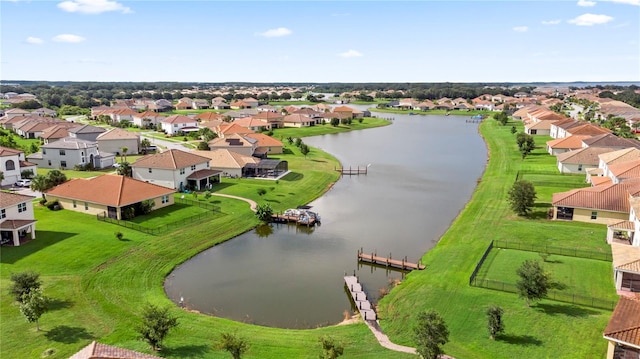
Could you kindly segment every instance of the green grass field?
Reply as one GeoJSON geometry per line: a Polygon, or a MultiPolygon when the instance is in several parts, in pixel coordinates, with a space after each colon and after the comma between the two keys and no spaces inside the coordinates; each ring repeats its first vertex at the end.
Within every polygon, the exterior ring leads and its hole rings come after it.
{"type": "Polygon", "coordinates": [[[339,125],[334,127],[329,124],[315,125],[315,126],[299,128],[281,128],[273,130],[273,137],[282,141],[285,145],[287,144],[286,139],[290,137],[294,138],[299,137],[303,137],[352,131],[355,130],[360,130],[368,128],[390,125],[392,123],[387,120],[379,118],[363,118],[363,122],[359,122],[358,119],[354,119],[350,125],[339,125]]]}

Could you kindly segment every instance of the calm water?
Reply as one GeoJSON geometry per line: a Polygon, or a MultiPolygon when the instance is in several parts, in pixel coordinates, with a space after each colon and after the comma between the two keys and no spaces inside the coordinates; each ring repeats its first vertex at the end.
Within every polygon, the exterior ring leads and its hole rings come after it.
{"type": "Polygon", "coordinates": [[[407,256],[409,260],[415,262],[434,245],[469,199],[484,168],[487,157],[485,144],[477,132],[477,124],[465,123],[467,117],[378,114],[395,117],[394,125],[368,130],[306,138],[303,142],[333,154],[347,167],[369,166],[369,175],[344,177],[322,197],[310,204],[322,217],[322,225],[311,229],[289,225],[276,225],[252,231],[203,252],[180,266],[167,278],[165,288],[169,297],[177,302],[181,296],[188,307],[208,314],[261,325],[288,328],[308,328],[338,323],[342,320],[344,311],[351,310],[350,301],[343,288],[343,274],[357,272],[371,298],[378,298],[379,289],[388,286],[390,280],[401,278],[402,273],[364,265],[358,266],[356,255],[359,248],[382,255],[392,254],[395,259],[407,256]]]}

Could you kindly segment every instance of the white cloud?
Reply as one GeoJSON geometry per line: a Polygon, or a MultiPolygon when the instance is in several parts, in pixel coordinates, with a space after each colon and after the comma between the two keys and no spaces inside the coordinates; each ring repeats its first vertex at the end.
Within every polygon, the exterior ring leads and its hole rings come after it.
{"type": "Polygon", "coordinates": [[[578,6],[585,7],[592,7],[596,5],[596,3],[595,1],[585,0],[579,0],[577,4],[578,6]]]}
{"type": "Polygon", "coordinates": [[[35,44],[40,45],[38,44],[43,44],[44,41],[40,38],[34,37],[29,36],[31,37],[27,37],[26,42],[31,44],[35,44]]]}
{"type": "Polygon", "coordinates": [[[269,38],[272,37],[278,37],[287,36],[292,34],[292,31],[288,29],[283,27],[281,27],[274,29],[270,29],[266,31],[261,33],[257,33],[256,35],[269,38]]]}
{"type": "Polygon", "coordinates": [[[67,0],[57,4],[57,7],[65,11],[74,13],[75,12],[86,14],[101,14],[99,13],[114,11],[128,14],[134,12],[129,8],[115,1],[105,0],[67,0]]]}
{"type": "Polygon", "coordinates": [[[526,26],[515,26],[517,27],[513,27],[513,30],[517,32],[526,32],[528,31],[528,27],[526,26]]]}
{"type": "Polygon", "coordinates": [[[568,21],[568,23],[574,24],[580,26],[589,26],[608,23],[614,19],[613,17],[606,15],[602,15],[586,13],[568,21]]]}
{"type": "Polygon", "coordinates": [[[86,40],[85,38],[77,35],[69,34],[62,34],[55,36],[52,40],[56,42],[74,43],[78,43],[82,42],[86,40]]]}
{"type": "Polygon", "coordinates": [[[355,50],[351,49],[347,51],[339,54],[337,54],[341,57],[347,58],[358,57],[362,57],[363,55],[363,54],[355,50]]]}
{"type": "Polygon", "coordinates": [[[640,0],[602,0],[616,3],[627,4],[631,5],[640,6],[640,0]]]}
{"type": "Polygon", "coordinates": [[[543,21],[541,23],[544,25],[556,25],[561,23],[561,20],[557,19],[553,20],[543,21]]]}

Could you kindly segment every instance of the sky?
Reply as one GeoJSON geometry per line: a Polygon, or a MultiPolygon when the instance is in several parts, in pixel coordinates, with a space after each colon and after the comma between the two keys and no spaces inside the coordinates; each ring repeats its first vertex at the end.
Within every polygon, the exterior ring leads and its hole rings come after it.
{"type": "Polygon", "coordinates": [[[162,1],[78,0],[50,1],[26,0],[0,0],[0,80],[69,81],[292,82],[509,82],[640,81],[640,0],[471,1],[162,1]]]}

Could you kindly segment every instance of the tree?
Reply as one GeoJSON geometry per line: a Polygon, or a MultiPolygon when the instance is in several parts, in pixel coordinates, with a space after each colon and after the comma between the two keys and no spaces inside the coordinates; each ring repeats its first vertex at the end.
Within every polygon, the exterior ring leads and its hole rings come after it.
{"type": "Polygon", "coordinates": [[[537,197],[535,189],[532,183],[528,181],[524,180],[520,180],[515,182],[511,188],[508,193],[508,200],[510,204],[511,208],[517,215],[522,216],[526,216],[533,206],[537,197]]]}
{"type": "Polygon", "coordinates": [[[486,312],[487,318],[487,326],[489,333],[490,337],[493,341],[497,335],[504,333],[504,324],[502,320],[503,310],[501,307],[493,305],[488,308],[486,312]]]}
{"type": "Polygon", "coordinates": [[[48,185],[48,181],[45,175],[37,175],[31,179],[31,184],[30,186],[31,190],[38,192],[42,192],[41,193],[43,199],[45,198],[44,191],[45,191],[50,188],[48,185]]]}
{"type": "Polygon", "coordinates": [[[210,148],[207,142],[203,141],[202,141],[198,143],[197,149],[199,150],[206,151],[210,150],[210,148]]]}
{"type": "Polygon", "coordinates": [[[127,148],[126,146],[121,148],[123,157],[124,157],[124,162],[126,162],[127,158],[126,160],[126,155],[128,151],[128,146],[127,148]]]}
{"type": "Polygon", "coordinates": [[[241,337],[234,333],[227,333],[222,334],[218,344],[219,349],[224,350],[230,353],[233,359],[240,359],[241,357],[250,347],[247,340],[241,337]]]}
{"type": "Polygon", "coordinates": [[[256,215],[261,221],[266,222],[270,221],[273,213],[273,211],[269,203],[265,203],[265,204],[258,205],[257,209],[256,210],[256,215]]]}
{"type": "Polygon", "coordinates": [[[160,308],[152,304],[148,304],[143,308],[142,324],[137,328],[142,337],[152,348],[155,351],[160,350],[162,342],[165,338],[170,330],[178,325],[177,317],[174,317],[170,315],[168,307],[160,308]]]}
{"type": "Polygon", "coordinates": [[[545,273],[539,262],[532,260],[526,260],[516,272],[520,278],[516,284],[518,291],[520,297],[525,299],[528,307],[530,306],[530,302],[542,299],[546,296],[550,285],[549,277],[547,273],[545,273]]]}
{"type": "Polygon", "coordinates": [[[46,189],[52,188],[67,181],[66,175],[62,172],[59,170],[55,170],[55,169],[49,171],[46,176],[48,186],[50,186],[46,189]]]}
{"type": "Polygon", "coordinates": [[[512,134],[515,134],[517,131],[515,126],[512,126],[511,131],[512,134]]]}
{"type": "Polygon", "coordinates": [[[305,159],[307,155],[310,151],[309,146],[303,143],[300,147],[301,155],[302,153],[305,157],[305,159]]]}
{"type": "Polygon", "coordinates": [[[430,359],[437,359],[443,352],[440,346],[446,344],[448,341],[449,332],[443,319],[436,311],[431,310],[427,312],[423,311],[418,314],[417,323],[413,330],[414,334],[414,339],[416,343],[416,350],[423,358],[430,359]]]}
{"type": "Polygon", "coordinates": [[[124,161],[119,164],[119,166],[116,171],[118,175],[120,175],[128,177],[132,177],[132,168],[130,164],[128,162],[124,161]]]}
{"type": "Polygon", "coordinates": [[[525,140],[521,147],[520,146],[520,151],[523,159],[535,149],[535,142],[533,136],[529,135],[526,135],[525,140]]]}
{"type": "Polygon", "coordinates": [[[336,127],[340,124],[340,120],[337,118],[331,118],[330,122],[331,126],[336,127]]]}
{"type": "Polygon", "coordinates": [[[261,187],[257,189],[257,194],[260,196],[262,196],[267,193],[267,190],[261,187]]]}
{"type": "Polygon", "coordinates": [[[24,295],[29,293],[40,288],[41,286],[41,282],[39,278],[39,273],[32,271],[27,271],[25,272],[13,273],[10,278],[13,283],[10,290],[16,301],[21,302],[24,295]]]}
{"type": "Polygon", "coordinates": [[[336,342],[334,338],[330,337],[321,337],[319,340],[322,346],[322,352],[320,355],[320,359],[335,359],[339,357],[343,354],[344,350],[344,346],[340,343],[336,342]]]}
{"type": "Polygon", "coordinates": [[[141,140],[140,144],[143,152],[146,154],[147,149],[150,147],[151,147],[151,143],[149,139],[145,138],[141,140]]]}
{"type": "Polygon", "coordinates": [[[31,323],[36,322],[36,330],[39,331],[39,319],[48,309],[49,299],[42,294],[42,288],[37,288],[27,293],[23,294],[20,306],[20,310],[27,320],[27,321],[31,323]]]}

